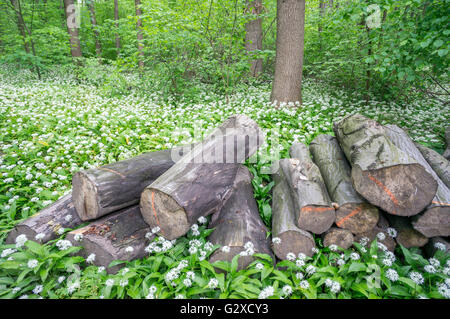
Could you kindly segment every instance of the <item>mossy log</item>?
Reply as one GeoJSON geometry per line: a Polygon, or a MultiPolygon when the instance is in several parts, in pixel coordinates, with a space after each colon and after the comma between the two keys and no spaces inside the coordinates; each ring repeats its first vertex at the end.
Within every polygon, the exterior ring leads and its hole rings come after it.
{"type": "Polygon", "coordinates": [[[249,171],[246,167],[241,165],[238,170],[233,185],[232,193],[222,208],[212,216],[209,228],[215,228],[208,238],[210,242],[216,245],[225,246],[229,247],[229,251],[225,251],[220,248],[215,251],[210,257],[210,262],[221,261],[226,261],[231,262],[235,255],[242,254],[238,261],[238,269],[245,269],[255,259],[252,255],[247,254],[247,249],[252,250],[252,252],[266,254],[273,256],[270,246],[270,239],[267,235],[268,230],[265,226],[260,216],[256,201],[253,194],[253,188],[251,182],[253,178],[249,171]]]}
{"type": "Polygon", "coordinates": [[[349,230],[354,234],[365,232],[376,226],[379,214],[378,208],[370,204],[361,196],[357,193],[352,184],[351,173],[351,168],[335,137],[323,134],[316,137],[310,144],[309,148],[315,163],[319,168],[330,197],[333,202],[338,204],[336,208],[336,225],[341,228],[349,230]]]}
{"type": "Polygon", "coordinates": [[[421,247],[425,246],[428,242],[428,238],[413,228],[409,217],[403,217],[387,214],[387,218],[389,221],[391,226],[397,231],[397,235],[395,239],[397,243],[407,248],[416,247],[421,247]]]}
{"type": "Polygon", "coordinates": [[[319,169],[313,162],[310,156],[310,153],[307,146],[301,143],[296,143],[290,147],[290,154],[292,158],[288,159],[283,159],[278,162],[290,188],[295,210],[297,226],[301,229],[317,234],[321,234],[330,228],[336,219],[335,210],[332,205],[319,169]]]}
{"type": "Polygon", "coordinates": [[[404,130],[395,125],[385,125],[385,131],[387,136],[394,144],[398,148],[410,156],[421,165],[432,177],[436,182],[438,186],[434,197],[423,213],[414,216],[413,221],[413,227],[427,237],[442,236],[450,236],[450,190],[442,181],[424,157],[423,157],[421,152],[404,130]]]}
{"type": "Polygon", "coordinates": [[[369,240],[368,246],[369,245],[377,238],[377,242],[381,243],[386,246],[387,249],[392,252],[394,251],[397,244],[395,240],[390,236],[389,235],[386,230],[377,226],[370,230],[370,231],[354,235],[355,241],[355,242],[359,242],[363,238],[368,238],[369,240]],[[377,236],[380,232],[384,235],[384,239],[380,240],[377,236]]]}
{"type": "Polygon", "coordinates": [[[191,225],[196,222],[199,217],[212,214],[220,210],[233,191],[233,183],[238,169],[245,160],[256,152],[264,139],[263,133],[254,121],[243,115],[235,115],[228,119],[201,143],[197,145],[174,165],[144,190],[141,196],[141,211],[146,222],[153,227],[160,226],[160,234],[168,239],[175,239],[187,233],[191,225]]]}
{"type": "Polygon", "coordinates": [[[68,233],[66,238],[75,246],[82,246],[84,249],[79,252],[85,257],[87,257],[94,253],[95,258],[93,264],[105,267],[109,273],[113,273],[120,269],[121,265],[108,267],[113,260],[129,261],[142,258],[146,255],[145,249],[151,239],[153,239],[153,235],[146,237],[146,234],[151,234],[151,229],[145,222],[142,217],[140,211],[139,206],[135,205],[105,216],[97,220],[82,228],[77,229],[68,233]]]}
{"type": "Polygon", "coordinates": [[[349,248],[353,245],[354,239],[352,232],[346,229],[339,228],[335,227],[332,227],[326,232],[322,235],[323,243],[324,247],[328,247],[331,245],[335,245],[344,249],[348,249],[349,248]]]}
{"type": "Polygon", "coordinates": [[[76,212],[72,200],[72,195],[70,192],[32,216],[16,225],[9,233],[6,239],[6,244],[12,244],[18,236],[22,234],[26,235],[28,240],[45,243],[60,236],[58,233],[61,229],[71,229],[81,225],[83,223],[76,212]],[[36,235],[41,234],[42,238],[36,240],[36,235]]]}
{"type": "Polygon", "coordinates": [[[417,161],[394,145],[386,135],[385,129],[378,122],[357,114],[348,116],[334,124],[333,128],[336,136],[344,152],[352,167],[352,179],[355,190],[372,204],[394,215],[403,216],[409,216],[416,215],[429,205],[436,192],[437,183],[431,175],[417,161]]]}
{"type": "Polygon", "coordinates": [[[448,188],[450,188],[450,161],[446,159],[446,158],[435,151],[418,143],[414,143],[419,150],[425,159],[434,171],[448,188]]]}
{"type": "Polygon", "coordinates": [[[277,164],[273,166],[278,168],[273,170],[272,176],[275,183],[272,195],[272,234],[273,238],[279,238],[281,242],[273,242],[273,250],[275,254],[279,259],[283,260],[287,259],[287,253],[293,253],[297,256],[300,252],[311,257],[313,253],[312,249],[316,247],[313,236],[308,232],[297,227],[296,222],[296,217],[294,205],[292,198],[291,191],[282,170],[277,164]]]}

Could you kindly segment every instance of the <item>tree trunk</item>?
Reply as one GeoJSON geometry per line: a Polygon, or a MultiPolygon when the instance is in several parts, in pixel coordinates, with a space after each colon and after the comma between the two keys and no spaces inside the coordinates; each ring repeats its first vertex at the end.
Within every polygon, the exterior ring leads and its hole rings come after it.
{"type": "Polygon", "coordinates": [[[191,147],[187,145],[185,151],[182,147],[171,150],[167,150],[145,153],[130,159],[116,162],[96,168],[77,172],[73,176],[72,182],[73,192],[73,201],[78,214],[82,220],[92,220],[128,206],[138,204],[142,191],[173,165],[175,156],[183,154],[191,147]]]}
{"type": "Polygon", "coordinates": [[[349,248],[353,245],[354,239],[353,233],[349,231],[350,230],[333,227],[326,232],[322,235],[323,239],[323,244],[325,247],[329,247],[331,245],[335,245],[342,248],[343,249],[347,249],[349,248]]]}
{"type": "Polygon", "coordinates": [[[305,0],[277,0],[277,28],[276,49],[275,72],[271,97],[272,102],[297,102],[301,103],[301,90],[303,62],[304,40],[305,4],[305,0]]]}
{"type": "Polygon", "coordinates": [[[280,167],[285,175],[292,194],[296,216],[296,222],[299,228],[309,231],[315,234],[321,234],[329,229],[335,221],[335,211],[332,205],[319,169],[311,160],[308,148],[303,143],[296,143],[290,149],[291,159],[283,159],[279,161],[280,167]]]}
{"type": "Polygon", "coordinates": [[[393,215],[387,214],[387,219],[389,220],[390,224],[397,232],[396,239],[397,243],[407,248],[416,247],[422,247],[427,244],[428,238],[413,228],[411,222],[410,218],[406,217],[395,216],[393,215]]]}
{"type": "MultiPolygon", "coordinates": [[[[70,48],[72,57],[76,60],[82,57],[81,44],[80,44],[78,28],[77,29],[76,24],[75,7],[74,0],[64,0],[64,4],[66,20],[67,29],[68,29],[70,48]]],[[[76,62],[79,63],[79,61],[76,62]]]]}
{"type": "Polygon", "coordinates": [[[443,183],[435,172],[425,159],[410,137],[402,129],[395,125],[386,125],[385,128],[386,136],[392,141],[394,145],[407,154],[422,166],[432,177],[436,182],[438,186],[434,196],[430,204],[424,213],[415,216],[413,224],[415,229],[419,231],[424,235],[428,237],[437,236],[446,236],[450,235],[450,191],[444,183],[443,183]]]}
{"type": "Polygon", "coordinates": [[[137,29],[137,33],[138,49],[139,53],[138,64],[140,69],[142,70],[144,66],[144,62],[143,60],[144,56],[143,47],[143,39],[142,22],[141,17],[142,13],[141,4],[141,0],[135,0],[135,10],[137,18],[137,23],[136,25],[137,29]]]}
{"type": "Polygon", "coordinates": [[[355,190],[372,204],[379,207],[391,214],[402,216],[409,216],[416,215],[429,205],[437,190],[437,183],[431,175],[419,163],[397,147],[387,137],[384,128],[375,121],[358,114],[349,116],[334,124],[334,132],[347,158],[352,166],[352,179],[355,190]]]}
{"type": "Polygon", "coordinates": [[[345,155],[341,149],[336,138],[332,136],[323,134],[316,137],[310,144],[309,148],[313,157],[314,161],[319,168],[332,201],[338,204],[336,211],[336,226],[349,230],[354,234],[368,231],[377,225],[379,216],[378,209],[364,200],[356,191],[353,187],[351,177],[351,168],[345,157],[345,155]]]}
{"type": "Polygon", "coordinates": [[[201,143],[197,145],[166,172],[162,175],[143,191],[141,198],[141,211],[146,222],[153,227],[160,227],[161,235],[168,239],[174,239],[186,234],[190,227],[201,216],[206,216],[220,210],[231,193],[239,162],[243,163],[247,158],[254,154],[263,141],[264,137],[262,132],[254,121],[243,115],[235,115],[228,119],[201,143]]]}
{"type": "Polygon", "coordinates": [[[447,126],[445,130],[445,131],[446,149],[443,154],[443,157],[450,161],[450,126],[447,126]]]}
{"type": "Polygon", "coordinates": [[[386,246],[389,251],[394,252],[396,246],[396,242],[393,238],[389,236],[385,229],[380,228],[377,226],[370,230],[370,231],[358,234],[355,235],[355,242],[359,242],[361,239],[365,237],[369,239],[369,247],[371,242],[373,242],[376,238],[378,243],[381,243],[386,246]],[[383,240],[378,239],[377,236],[380,232],[381,233],[385,236],[383,240]]]}
{"type": "Polygon", "coordinates": [[[313,236],[308,232],[297,227],[296,222],[296,217],[294,205],[286,177],[280,167],[272,175],[275,182],[272,198],[272,237],[281,239],[279,243],[275,241],[273,244],[273,250],[276,256],[282,260],[287,259],[287,253],[293,253],[297,256],[299,252],[311,257],[313,253],[312,249],[316,247],[313,236]]]}
{"type": "MultiPolygon", "coordinates": [[[[118,31],[119,26],[118,22],[119,18],[119,9],[118,0],[114,0],[114,14],[115,26],[118,31]]],[[[116,32],[115,37],[115,44],[117,51],[117,56],[119,56],[120,52],[120,39],[119,34],[120,33],[116,32]]]]}
{"type": "Polygon", "coordinates": [[[112,267],[108,267],[111,262],[115,260],[129,261],[143,258],[146,254],[145,249],[150,240],[154,238],[150,228],[144,221],[140,213],[139,206],[133,206],[104,217],[82,228],[69,232],[66,238],[75,246],[82,246],[81,255],[87,257],[94,253],[95,259],[93,263],[98,266],[102,266],[106,268],[109,273],[115,273],[121,268],[121,264],[112,267]],[[79,235],[81,239],[77,238],[79,235]]]}
{"type": "Polygon", "coordinates": [[[100,39],[96,17],[95,8],[95,4],[94,0],[87,0],[86,3],[88,7],[90,13],[90,17],[94,35],[95,40],[96,54],[100,62],[101,62],[101,58],[102,52],[100,39]]]}
{"type": "Polygon", "coordinates": [[[251,182],[253,178],[248,169],[244,166],[240,165],[237,171],[232,190],[231,195],[220,210],[212,218],[208,228],[216,228],[207,239],[215,245],[227,246],[230,248],[229,252],[224,251],[220,248],[213,253],[209,260],[210,262],[221,261],[226,261],[231,262],[235,255],[242,254],[238,261],[238,269],[245,269],[250,263],[254,261],[253,253],[267,254],[272,256],[273,254],[270,248],[270,240],[267,236],[268,229],[265,226],[259,214],[259,211],[254,197],[252,184],[251,182]]]}
{"type": "Polygon", "coordinates": [[[450,189],[450,162],[444,157],[435,151],[420,144],[417,143],[415,144],[427,162],[445,185],[450,189]]]}
{"type": "Polygon", "coordinates": [[[69,229],[77,227],[83,223],[78,216],[72,202],[72,194],[67,194],[24,221],[15,226],[8,235],[6,239],[6,244],[13,244],[18,235],[25,234],[29,240],[44,243],[59,237],[58,230],[69,228],[69,229]],[[44,236],[40,239],[36,239],[36,235],[41,234],[44,236]]]}
{"type": "MultiPolygon", "coordinates": [[[[247,0],[247,12],[253,15],[254,19],[246,23],[245,27],[246,31],[245,40],[245,47],[251,57],[255,53],[253,51],[262,50],[262,20],[259,16],[262,11],[262,0],[247,0]]],[[[252,77],[256,77],[262,73],[262,59],[261,58],[257,59],[253,59],[251,62],[250,74],[252,77]]]]}
{"type": "Polygon", "coordinates": [[[29,45],[27,39],[27,34],[25,30],[25,22],[22,15],[18,0],[10,0],[12,6],[13,6],[17,20],[16,24],[17,24],[18,29],[23,41],[24,47],[25,50],[27,54],[30,54],[30,50],[29,45]]]}

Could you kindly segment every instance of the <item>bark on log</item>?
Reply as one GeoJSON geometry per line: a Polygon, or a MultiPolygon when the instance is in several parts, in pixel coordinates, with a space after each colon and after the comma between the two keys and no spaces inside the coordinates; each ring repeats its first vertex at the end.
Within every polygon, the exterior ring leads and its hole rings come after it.
{"type": "Polygon", "coordinates": [[[359,242],[361,239],[365,237],[369,239],[369,246],[376,238],[378,243],[381,243],[386,246],[389,251],[393,252],[395,249],[396,245],[396,241],[391,237],[389,235],[385,230],[377,226],[370,230],[370,231],[358,234],[355,235],[355,242],[359,242]],[[378,239],[376,235],[380,233],[384,233],[384,239],[382,240],[378,239]]]}
{"type": "Polygon", "coordinates": [[[353,185],[357,192],[372,204],[381,208],[391,214],[402,216],[411,216],[417,214],[429,205],[436,192],[437,184],[431,175],[416,161],[397,147],[387,138],[384,128],[375,121],[358,114],[349,116],[334,124],[334,132],[347,158],[352,166],[352,175],[353,185]]]}
{"type": "Polygon", "coordinates": [[[412,227],[410,218],[391,215],[386,216],[389,221],[391,226],[397,231],[397,235],[395,239],[396,239],[397,243],[407,248],[416,247],[421,247],[425,246],[428,242],[428,238],[416,230],[412,227]]]}
{"type": "Polygon", "coordinates": [[[450,161],[450,125],[446,127],[445,131],[446,149],[443,154],[443,157],[450,161]]]}
{"type": "Polygon", "coordinates": [[[438,244],[438,245],[442,245],[446,248],[442,251],[445,253],[450,253],[450,242],[448,238],[438,237],[432,237],[434,238],[430,238],[428,243],[424,248],[425,254],[429,257],[433,257],[439,249],[435,246],[438,244]]]}
{"type": "Polygon", "coordinates": [[[45,243],[58,237],[59,236],[58,231],[62,228],[66,229],[67,228],[71,229],[77,227],[83,223],[76,212],[72,200],[72,194],[69,193],[43,209],[29,218],[15,226],[9,233],[6,239],[6,244],[11,244],[15,242],[16,237],[22,234],[26,235],[28,240],[45,243]],[[43,234],[42,239],[36,239],[36,235],[43,234]]]}
{"type": "Polygon", "coordinates": [[[182,154],[191,147],[189,146],[184,147],[179,147],[169,150],[145,153],[130,159],[116,162],[97,168],[81,171],[75,173],[72,180],[74,205],[78,214],[82,220],[93,220],[118,210],[138,203],[143,190],[154,181],[174,164],[173,158],[178,154],[182,154]]]}
{"type": "Polygon", "coordinates": [[[241,165],[238,170],[234,181],[232,194],[221,209],[220,211],[213,215],[208,228],[215,228],[208,238],[210,242],[216,245],[227,246],[231,249],[228,253],[220,248],[213,253],[210,257],[210,262],[221,261],[226,261],[231,262],[234,256],[238,254],[242,254],[238,261],[238,269],[244,269],[255,259],[250,254],[246,254],[247,249],[251,250],[255,253],[261,253],[273,256],[270,246],[270,240],[267,236],[268,229],[265,226],[260,216],[256,201],[253,194],[253,188],[251,182],[253,178],[247,168],[241,165]]]}
{"type": "Polygon", "coordinates": [[[319,169],[313,162],[310,156],[307,146],[301,143],[296,143],[290,147],[290,154],[292,158],[279,160],[279,164],[290,188],[295,210],[297,226],[301,229],[309,231],[316,234],[321,234],[330,228],[335,221],[335,211],[332,205],[319,169]]]}
{"type": "Polygon", "coordinates": [[[352,232],[346,229],[336,228],[338,227],[331,227],[327,232],[323,234],[323,244],[325,247],[329,247],[331,245],[335,245],[344,249],[348,249],[349,248],[353,245],[354,239],[352,232]]]}
{"type": "Polygon", "coordinates": [[[275,186],[272,195],[272,234],[273,238],[279,238],[281,242],[273,242],[273,248],[274,252],[277,257],[282,260],[287,259],[287,253],[294,253],[297,257],[300,252],[311,257],[313,253],[312,249],[316,247],[313,236],[308,232],[297,227],[296,223],[295,210],[290,188],[281,168],[278,168],[272,175],[275,182],[275,186]]]}
{"type": "Polygon", "coordinates": [[[420,144],[417,143],[415,144],[425,159],[434,171],[448,188],[450,188],[450,162],[446,158],[435,151],[420,144]]]}
{"type": "Polygon", "coordinates": [[[113,273],[120,269],[122,265],[117,265],[112,267],[108,267],[111,262],[115,260],[129,261],[142,258],[146,255],[145,248],[151,239],[153,239],[153,235],[146,238],[146,233],[151,233],[151,229],[145,222],[141,216],[139,206],[135,205],[111,214],[93,222],[86,226],[68,233],[66,239],[70,240],[74,246],[81,246],[85,248],[79,252],[85,257],[94,254],[95,258],[92,264],[105,267],[109,273],[113,273]]]}
{"type": "Polygon", "coordinates": [[[427,237],[442,236],[446,236],[450,235],[450,191],[433,169],[428,163],[407,133],[397,126],[395,125],[386,125],[385,129],[386,135],[394,144],[394,145],[407,154],[424,167],[424,168],[435,180],[438,186],[434,197],[426,209],[424,213],[414,216],[413,221],[413,227],[427,237]]]}
{"type": "Polygon", "coordinates": [[[232,193],[234,180],[239,167],[247,158],[254,154],[263,141],[264,137],[262,132],[254,121],[243,115],[234,115],[227,120],[201,143],[197,145],[174,165],[144,190],[141,197],[141,211],[146,222],[153,227],[160,226],[160,234],[168,239],[174,239],[186,234],[190,227],[201,216],[206,216],[219,211],[232,193]]]}
{"type": "Polygon", "coordinates": [[[332,201],[338,204],[336,211],[336,225],[341,228],[349,230],[354,234],[365,232],[375,227],[378,221],[379,215],[378,209],[372,205],[366,202],[364,198],[359,195],[353,187],[351,177],[351,168],[345,157],[345,155],[341,149],[336,138],[332,136],[323,134],[316,137],[311,143],[309,147],[315,163],[319,168],[332,201]]]}

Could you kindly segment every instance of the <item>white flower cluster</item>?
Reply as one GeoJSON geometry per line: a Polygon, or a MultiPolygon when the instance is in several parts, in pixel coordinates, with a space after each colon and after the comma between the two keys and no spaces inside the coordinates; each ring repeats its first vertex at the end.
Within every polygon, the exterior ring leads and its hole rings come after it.
{"type": "MultiPolygon", "coordinates": [[[[177,240],[174,240],[170,241],[161,236],[159,236],[145,248],[145,251],[150,254],[153,253],[158,253],[165,252],[172,248],[176,241],[177,240]]],[[[133,251],[129,249],[127,252],[131,253],[133,251]]],[[[133,247],[128,247],[131,248],[133,247]]]]}
{"type": "Polygon", "coordinates": [[[240,255],[243,256],[252,256],[255,252],[254,248],[254,244],[251,242],[249,241],[244,244],[244,248],[245,250],[240,252],[240,255]]]}
{"type": "Polygon", "coordinates": [[[266,299],[274,295],[274,290],[273,286],[268,286],[261,290],[261,291],[258,297],[258,299],[266,299]]]}
{"type": "Polygon", "coordinates": [[[413,271],[409,273],[409,275],[410,279],[418,285],[420,285],[424,283],[424,279],[422,275],[423,274],[421,274],[417,272],[413,271]]]}
{"type": "Polygon", "coordinates": [[[12,248],[6,248],[8,249],[4,249],[1,254],[1,256],[0,254],[1,258],[4,258],[16,252],[17,252],[17,250],[12,248]]]}
{"type": "Polygon", "coordinates": [[[16,248],[20,248],[23,247],[27,240],[28,240],[26,235],[24,234],[20,234],[22,235],[17,236],[15,240],[16,246],[16,248]]]}
{"type": "Polygon", "coordinates": [[[71,247],[72,247],[72,243],[68,240],[58,240],[60,241],[56,242],[56,246],[61,250],[66,250],[71,247]]]}
{"type": "Polygon", "coordinates": [[[325,286],[329,288],[331,292],[335,293],[339,293],[340,289],[341,291],[341,286],[339,282],[331,280],[332,279],[327,278],[325,281],[325,286]]]}
{"type": "Polygon", "coordinates": [[[390,268],[386,270],[385,275],[390,281],[394,282],[398,280],[399,278],[399,276],[396,270],[390,268]]]}

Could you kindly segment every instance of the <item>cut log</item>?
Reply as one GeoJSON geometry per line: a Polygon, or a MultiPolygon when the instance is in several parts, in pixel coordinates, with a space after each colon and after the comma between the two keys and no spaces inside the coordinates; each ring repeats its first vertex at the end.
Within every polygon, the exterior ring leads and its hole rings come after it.
{"type": "Polygon", "coordinates": [[[425,159],[434,171],[448,188],[450,188],[450,162],[444,157],[435,151],[420,144],[417,143],[415,144],[425,159]]]}
{"type": "Polygon", "coordinates": [[[175,158],[191,147],[189,145],[184,148],[180,147],[172,149],[154,152],[145,153],[127,160],[120,161],[96,168],[82,171],[75,173],[72,179],[73,193],[73,199],[76,210],[82,220],[92,220],[129,206],[138,204],[142,191],[174,164],[173,158],[175,158]]]}
{"type": "Polygon", "coordinates": [[[443,154],[443,157],[450,161],[450,125],[446,127],[445,131],[446,149],[443,154]]]}
{"type": "Polygon", "coordinates": [[[323,134],[316,137],[311,143],[309,147],[315,163],[319,168],[332,201],[338,204],[336,211],[336,225],[341,228],[349,230],[354,234],[365,232],[376,226],[379,216],[378,208],[370,204],[362,197],[357,193],[352,184],[351,173],[351,168],[345,157],[345,155],[341,149],[336,138],[332,136],[323,134]]]}
{"type": "Polygon", "coordinates": [[[438,186],[434,197],[424,212],[414,217],[413,222],[413,227],[427,237],[442,236],[446,236],[450,235],[450,191],[433,169],[428,163],[407,133],[397,126],[395,125],[386,125],[385,130],[387,136],[394,144],[394,145],[407,154],[424,167],[424,168],[435,180],[438,186]]]}
{"type": "Polygon", "coordinates": [[[392,252],[394,251],[397,244],[394,238],[390,237],[388,233],[383,229],[377,226],[370,230],[370,231],[358,234],[355,235],[355,242],[359,242],[362,238],[368,238],[369,240],[369,246],[376,238],[378,243],[381,243],[386,246],[387,249],[392,252]],[[382,233],[384,238],[385,239],[381,240],[376,236],[380,233],[382,233]]]}
{"type": "Polygon", "coordinates": [[[279,165],[282,170],[284,175],[291,190],[291,194],[294,204],[297,226],[301,229],[317,234],[321,234],[329,229],[335,221],[335,211],[332,205],[319,169],[312,160],[307,146],[301,143],[296,143],[290,147],[290,154],[292,158],[279,160],[279,165]]]}
{"type": "Polygon", "coordinates": [[[391,214],[402,216],[409,216],[416,215],[429,205],[436,192],[437,183],[424,167],[392,143],[386,135],[384,128],[375,121],[358,114],[348,116],[334,124],[333,128],[336,136],[344,152],[352,167],[352,179],[355,190],[372,204],[379,207],[391,214]]]}
{"type": "Polygon", "coordinates": [[[187,233],[191,225],[195,223],[199,217],[209,215],[219,211],[232,193],[234,180],[238,169],[245,160],[256,152],[264,137],[263,133],[254,121],[243,115],[235,115],[228,119],[200,144],[197,145],[173,166],[144,190],[141,197],[141,211],[146,222],[151,226],[160,228],[160,234],[167,239],[175,239],[187,233]]]}
{"type": "Polygon", "coordinates": [[[335,245],[344,249],[348,249],[349,248],[353,245],[354,239],[352,232],[346,229],[336,228],[338,227],[331,227],[327,232],[322,235],[323,237],[323,244],[325,247],[329,247],[331,245],[335,245]]]}
{"type": "Polygon", "coordinates": [[[58,233],[62,229],[71,229],[81,225],[83,223],[76,212],[72,200],[72,194],[69,193],[43,209],[29,218],[15,226],[9,233],[6,239],[6,244],[12,244],[19,235],[23,234],[27,236],[27,239],[41,243],[45,243],[60,236],[58,233]],[[40,235],[36,238],[39,233],[40,235]]]}
{"type": "Polygon", "coordinates": [[[428,238],[416,230],[412,227],[410,217],[403,217],[391,215],[387,214],[387,218],[389,221],[391,226],[397,231],[397,235],[395,239],[397,243],[407,248],[416,247],[421,247],[425,246],[428,242],[428,238]]]}
{"type": "Polygon", "coordinates": [[[115,260],[128,261],[143,258],[146,254],[145,250],[146,246],[153,237],[153,235],[146,238],[146,234],[151,234],[151,229],[145,222],[141,216],[139,206],[135,205],[111,214],[95,221],[84,227],[68,233],[66,238],[75,246],[81,246],[85,248],[79,252],[85,257],[89,257],[93,253],[95,257],[93,264],[105,267],[109,273],[114,273],[124,265],[119,265],[108,267],[111,262],[115,260]]]}
{"type": "Polygon", "coordinates": [[[275,184],[272,196],[272,237],[281,239],[273,243],[273,249],[275,254],[279,259],[283,260],[287,259],[287,253],[294,253],[297,257],[300,252],[311,257],[313,253],[312,249],[316,247],[313,236],[308,232],[297,227],[295,220],[296,220],[294,205],[291,194],[286,178],[277,164],[273,166],[278,168],[272,174],[275,184]]]}
{"type": "Polygon", "coordinates": [[[439,249],[438,250],[437,245],[441,245],[444,249],[443,252],[449,255],[450,251],[450,242],[448,238],[438,237],[432,237],[434,238],[430,238],[428,243],[424,248],[425,254],[429,257],[433,257],[439,249]]]}
{"type": "Polygon", "coordinates": [[[268,230],[265,226],[260,216],[256,201],[253,194],[253,188],[251,182],[253,178],[247,168],[241,165],[238,170],[234,181],[232,194],[221,209],[213,215],[208,228],[215,228],[208,238],[210,242],[217,245],[230,247],[230,251],[225,251],[220,248],[213,253],[210,257],[210,262],[221,261],[226,261],[231,262],[235,255],[242,254],[238,261],[238,269],[245,269],[250,263],[254,261],[253,253],[258,253],[267,254],[273,257],[273,254],[270,248],[270,239],[267,235],[268,230]],[[247,254],[249,249],[252,254],[247,254]]]}

